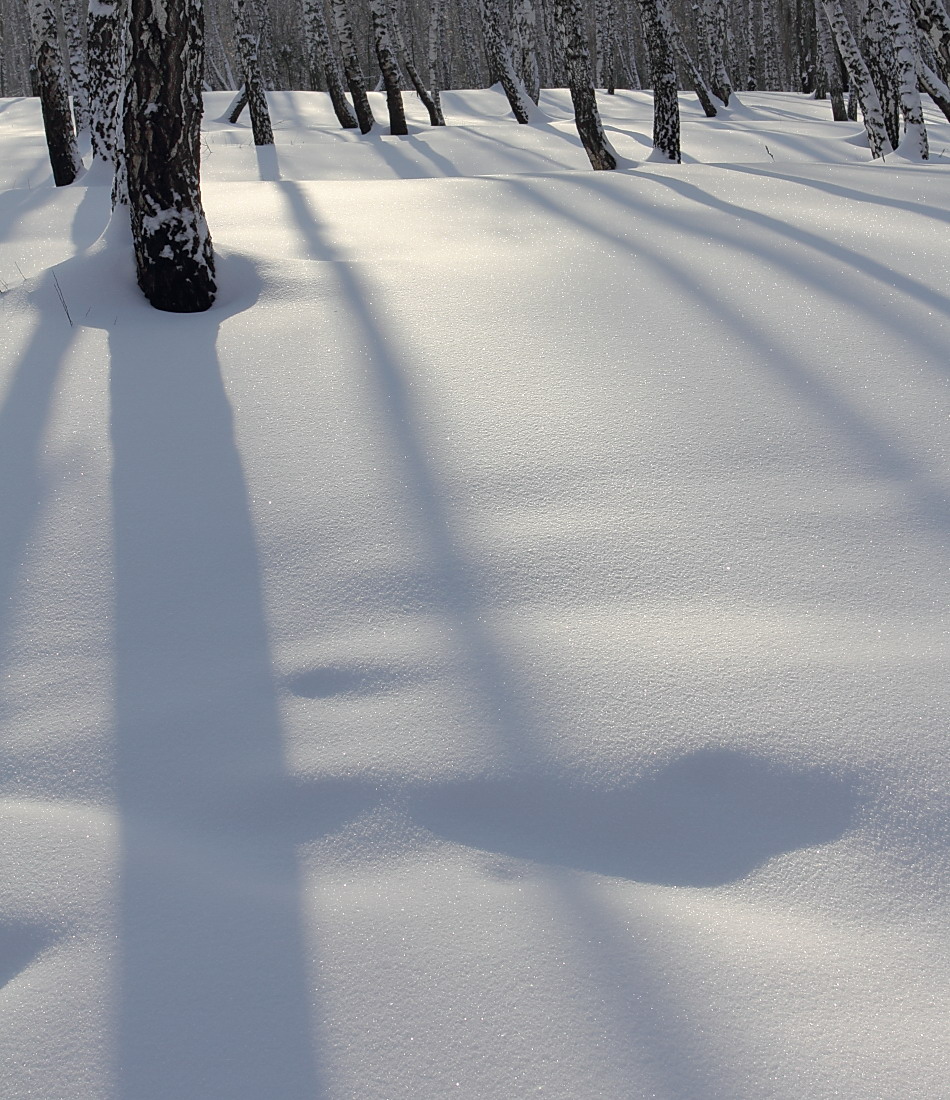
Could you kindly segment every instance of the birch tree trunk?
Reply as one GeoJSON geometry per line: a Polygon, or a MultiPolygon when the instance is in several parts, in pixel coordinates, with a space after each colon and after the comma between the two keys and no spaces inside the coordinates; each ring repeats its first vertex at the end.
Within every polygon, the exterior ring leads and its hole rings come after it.
{"type": "Polygon", "coordinates": [[[540,94],[540,71],[537,52],[536,12],[530,0],[517,0],[514,12],[514,25],[518,54],[517,70],[527,93],[535,104],[539,104],[540,94]]]}
{"type": "Polygon", "coordinates": [[[201,201],[199,174],[203,29],[201,0],[129,0],[128,52],[130,65],[123,120],[125,165],[138,283],[152,305],[159,310],[184,313],[205,311],[213,304],[216,291],[212,246],[201,201]]]}
{"type": "Polygon", "coordinates": [[[115,166],[117,159],[117,145],[119,121],[120,75],[122,67],[120,59],[122,33],[119,22],[119,0],[90,0],[87,15],[87,60],[89,81],[90,131],[93,155],[96,160],[115,166]]]}
{"type": "Polygon", "coordinates": [[[680,117],[678,95],[678,78],[675,66],[672,44],[672,17],[666,0],[641,0],[641,17],[646,34],[652,72],[654,108],[653,145],[667,159],[678,164],[681,160],[680,139],[680,117]]]}
{"type": "Polygon", "coordinates": [[[346,99],[342,76],[331,44],[324,14],[322,0],[303,0],[303,24],[308,47],[308,63],[313,75],[319,65],[323,73],[334,111],[341,128],[357,128],[357,121],[346,99]]]}
{"type": "Polygon", "coordinates": [[[481,0],[481,18],[486,48],[492,80],[500,81],[515,117],[519,124],[528,124],[530,117],[530,100],[515,71],[510,50],[502,34],[500,13],[497,0],[481,0]]]}
{"type": "Polygon", "coordinates": [[[79,16],[76,0],[63,0],[61,6],[69,63],[69,73],[73,99],[73,110],[77,131],[84,131],[89,128],[88,88],[88,75],[86,67],[85,52],[79,25],[79,16]]]}
{"type": "Polygon", "coordinates": [[[432,126],[445,126],[445,120],[440,107],[426,87],[414,63],[403,32],[401,19],[396,0],[389,0],[390,18],[393,38],[399,59],[415,90],[426,109],[432,126]]]}
{"type": "Polygon", "coordinates": [[[70,185],[77,177],[83,168],[78,149],[70,105],[67,79],[62,57],[56,12],[49,0],[31,0],[30,16],[44,127],[55,186],[70,185]]]}
{"type": "Polygon", "coordinates": [[[929,160],[929,148],[918,84],[918,54],[910,7],[908,0],[880,0],[885,19],[887,30],[893,44],[899,102],[904,125],[904,136],[900,147],[912,156],[924,160],[929,160]]]}
{"type": "MultiPolygon", "coordinates": [[[[258,37],[251,26],[246,7],[246,0],[230,0],[236,29],[236,36],[251,122],[254,145],[261,146],[274,144],[273,132],[264,87],[258,51],[258,37]]],[[[199,4],[201,0],[190,0],[199,4]]]]}
{"type": "Polygon", "coordinates": [[[360,130],[364,134],[370,132],[374,124],[375,120],[368,98],[366,85],[355,44],[352,26],[346,6],[346,0],[331,0],[334,22],[341,49],[345,77],[352,99],[360,130]]]}
{"type": "Polygon", "coordinates": [[[847,68],[852,92],[857,95],[862,111],[862,115],[872,157],[877,159],[893,151],[893,147],[889,138],[882,107],[876,86],[839,0],[823,0],[823,7],[839,50],[847,68]]]}
{"type": "Polygon", "coordinates": [[[555,0],[555,22],[558,34],[562,41],[568,67],[569,85],[575,112],[575,123],[586,152],[594,170],[611,170],[617,167],[617,161],[606,139],[598,109],[592,75],[589,50],[583,31],[578,0],[555,0]]]}
{"type": "Polygon", "coordinates": [[[390,134],[395,135],[407,135],[408,129],[400,87],[399,70],[390,39],[385,0],[370,0],[376,57],[379,63],[386,94],[390,125],[390,134]]]}
{"type": "Polygon", "coordinates": [[[845,104],[840,69],[829,20],[820,0],[816,0],[816,22],[819,51],[823,67],[827,91],[831,101],[833,117],[834,121],[847,121],[847,109],[845,104]]]}

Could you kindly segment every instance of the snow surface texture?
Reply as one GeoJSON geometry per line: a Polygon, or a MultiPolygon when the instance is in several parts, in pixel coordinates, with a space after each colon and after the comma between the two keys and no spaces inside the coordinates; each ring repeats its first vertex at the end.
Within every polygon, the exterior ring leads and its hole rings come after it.
{"type": "Polygon", "coordinates": [[[684,96],[684,166],[648,165],[649,96],[630,93],[600,100],[623,171],[590,173],[561,92],[545,96],[546,122],[517,127],[497,91],[446,94],[447,129],[425,129],[415,97],[409,138],[341,133],[321,94],[272,94],[277,148],[255,151],[247,127],[218,124],[230,96],[209,95],[204,193],[219,263],[220,303],[200,317],[158,315],[138,295],[122,226],[109,228],[106,180],[52,188],[36,101],[0,100],[0,1093],[8,1100],[381,1100],[398,1097],[714,1100],[932,1100],[950,1095],[948,506],[949,128],[932,117],[933,162],[870,164],[856,124],[832,124],[826,103],[759,93],[710,122],[684,96]]]}

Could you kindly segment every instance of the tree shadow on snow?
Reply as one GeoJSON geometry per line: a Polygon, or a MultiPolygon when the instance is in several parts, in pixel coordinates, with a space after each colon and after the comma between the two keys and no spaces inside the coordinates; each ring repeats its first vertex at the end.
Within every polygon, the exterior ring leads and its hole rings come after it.
{"type": "Polygon", "coordinates": [[[608,791],[569,786],[555,779],[472,780],[415,795],[412,810],[415,821],[448,840],[521,859],[667,886],[709,888],[739,880],[767,860],[792,850],[838,840],[850,825],[855,809],[855,792],[849,784],[819,771],[800,771],[733,750],[707,749],[689,754],[628,789],[608,791]]]}
{"type": "MultiPolygon", "coordinates": [[[[254,298],[254,274],[233,258],[221,270],[239,284],[239,293],[202,316],[176,316],[142,311],[131,325],[120,315],[109,332],[116,602],[115,608],[116,778],[122,821],[118,1094],[142,1100],[182,1097],[311,1100],[322,1093],[313,1035],[310,967],[302,924],[301,887],[293,840],[283,828],[237,829],[249,805],[266,818],[286,783],[280,718],[264,619],[261,575],[247,490],[216,347],[220,323],[254,298]]],[[[337,799],[310,829],[335,829],[350,810],[337,799]]]]}

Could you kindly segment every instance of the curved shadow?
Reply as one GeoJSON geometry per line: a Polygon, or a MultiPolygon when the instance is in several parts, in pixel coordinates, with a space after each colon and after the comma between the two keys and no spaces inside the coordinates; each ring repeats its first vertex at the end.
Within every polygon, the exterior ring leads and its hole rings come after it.
{"type": "Polygon", "coordinates": [[[736,881],[770,859],[792,850],[833,842],[849,828],[857,806],[854,785],[818,770],[802,771],[732,750],[708,749],[689,754],[631,788],[607,792],[568,786],[551,779],[474,780],[414,795],[412,809],[415,821],[448,840],[521,859],[666,886],[713,887],[736,881]]]}

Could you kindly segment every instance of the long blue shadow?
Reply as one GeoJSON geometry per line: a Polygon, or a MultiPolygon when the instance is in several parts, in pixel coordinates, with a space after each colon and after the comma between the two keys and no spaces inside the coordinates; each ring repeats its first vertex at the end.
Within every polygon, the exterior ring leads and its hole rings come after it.
{"type": "MultiPolygon", "coordinates": [[[[117,1095],[142,1100],[189,1098],[313,1100],[323,1094],[311,1020],[311,978],[301,919],[301,888],[293,841],[263,806],[280,804],[286,779],[279,715],[264,618],[261,575],[246,487],[215,347],[217,332],[209,317],[164,319],[149,340],[138,324],[110,332],[116,608],[116,777],[123,846],[120,892],[120,985],[117,1095]],[[257,806],[255,823],[244,811],[257,806]]],[[[313,825],[332,829],[348,808],[337,801],[313,825]]]]}

